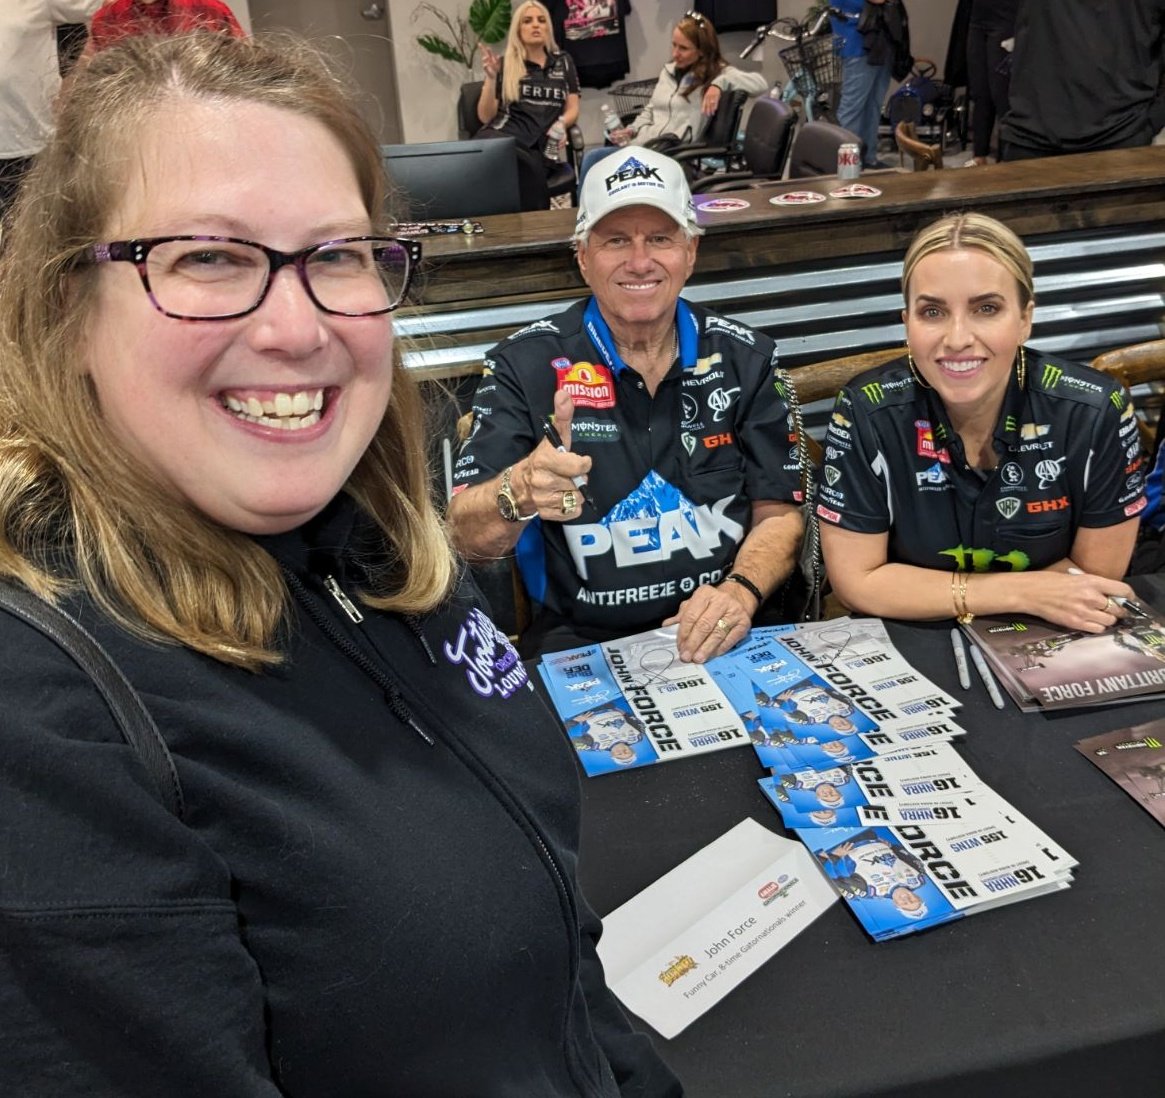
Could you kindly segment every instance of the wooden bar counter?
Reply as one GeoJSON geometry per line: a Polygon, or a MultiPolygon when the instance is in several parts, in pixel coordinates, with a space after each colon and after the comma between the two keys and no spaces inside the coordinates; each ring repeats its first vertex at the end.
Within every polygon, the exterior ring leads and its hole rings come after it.
{"type": "MultiPolygon", "coordinates": [[[[1107,347],[1165,334],[1165,147],[1151,147],[993,165],[967,170],[868,172],[861,179],[883,191],[870,199],[833,199],[807,206],[774,207],[768,199],[792,188],[827,191],[838,184],[832,177],[790,181],[730,193],[751,203],[746,210],[698,214],[704,229],[695,273],[684,295],[773,334],[789,365],[900,341],[898,276],[904,246],[919,227],[948,211],[970,208],[1002,219],[1026,240],[1036,259],[1038,303],[1073,305],[1036,319],[1036,345],[1086,358],[1107,347]]],[[[416,293],[420,304],[398,312],[398,331],[412,342],[405,361],[426,376],[451,377],[479,370],[482,350],[521,325],[551,314],[586,292],[570,251],[573,209],[482,218],[483,234],[424,237],[424,266],[416,293]]]]}

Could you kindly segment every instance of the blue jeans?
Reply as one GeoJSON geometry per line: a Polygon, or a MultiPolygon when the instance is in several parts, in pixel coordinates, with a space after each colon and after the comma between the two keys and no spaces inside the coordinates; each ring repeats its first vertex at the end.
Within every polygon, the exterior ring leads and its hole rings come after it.
{"type": "Polygon", "coordinates": [[[863,165],[869,169],[877,165],[878,128],[891,77],[890,65],[871,66],[864,56],[843,58],[842,89],[837,113],[839,124],[861,138],[863,165]]]}

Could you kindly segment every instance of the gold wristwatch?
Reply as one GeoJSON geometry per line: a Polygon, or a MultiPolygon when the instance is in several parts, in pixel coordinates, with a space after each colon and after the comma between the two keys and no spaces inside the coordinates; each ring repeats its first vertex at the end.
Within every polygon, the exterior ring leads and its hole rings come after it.
{"type": "Polygon", "coordinates": [[[511,485],[511,479],[513,466],[508,466],[503,471],[500,485],[497,495],[497,505],[500,516],[507,522],[524,522],[536,517],[537,511],[527,516],[522,516],[519,511],[519,505],[511,485]]]}

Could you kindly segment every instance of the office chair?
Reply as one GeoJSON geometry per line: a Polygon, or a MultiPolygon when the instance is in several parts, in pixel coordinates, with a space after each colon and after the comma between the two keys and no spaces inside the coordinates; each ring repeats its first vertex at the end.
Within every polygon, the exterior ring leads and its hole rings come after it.
{"type": "MultiPolygon", "coordinates": [[[[746,92],[738,89],[722,94],[716,111],[699,140],[669,147],[659,146],[664,151],[682,164],[690,182],[712,173],[717,165],[721,166],[741,154],[737,139],[741,118],[748,96],[746,92]],[[708,164],[710,160],[722,162],[718,165],[708,164]]],[[[656,147],[655,141],[648,141],[646,147],[651,148],[656,147]]]]}
{"type": "Polygon", "coordinates": [[[858,136],[840,126],[824,121],[807,122],[799,128],[793,140],[789,156],[789,178],[794,179],[822,175],[835,176],[837,172],[837,151],[841,145],[849,143],[856,144],[860,147],[862,143],[858,136]]]}
{"type": "Polygon", "coordinates": [[[928,144],[918,139],[915,122],[899,121],[895,127],[894,136],[901,155],[907,155],[911,157],[914,171],[924,171],[931,167],[937,170],[944,168],[942,149],[940,145],[928,144]]]}
{"type": "MultiPolygon", "coordinates": [[[[547,188],[551,198],[566,194],[570,194],[572,204],[577,204],[577,182],[578,166],[585,144],[581,128],[575,123],[568,128],[565,152],[567,158],[551,167],[548,161],[547,188]]],[[[457,109],[458,135],[461,139],[472,138],[483,126],[477,115],[477,105],[483,84],[480,80],[461,84],[457,109]]]]}
{"type": "MultiPolygon", "coordinates": [[[[696,180],[692,186],[693,193],[702,194],[745,188],[781,178],[797,116],[792,107],[784,101],[767,97],[756,99],[746,124],[740,154],[745,166],[745,171],[731,171],[696,180]]],[[[674,157],[682,163],[687,157],[698,155],[697,150],[680,150],[674,157]]]]}

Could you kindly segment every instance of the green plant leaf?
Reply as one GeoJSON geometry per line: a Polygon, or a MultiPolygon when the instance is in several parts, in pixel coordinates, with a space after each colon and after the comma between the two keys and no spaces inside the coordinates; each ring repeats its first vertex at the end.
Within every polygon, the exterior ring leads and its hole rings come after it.
{"type": "Polygon", "coordinates": [[[473,0],[469,10],[469,23],[474,32],[480,39],[488,44],[500,42],[507,34],[512,15],[510,0],[473,0]]]}
{"type": "Polygon", "coordinates": [[[450,44],[444,39],[434,34],[417,35],[417,43],[426,51],[448,60],[460,63],[472,69],[472,63],[466,59],[462,52],[450,44]]]}

